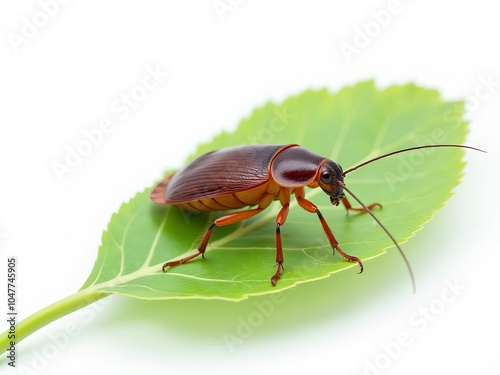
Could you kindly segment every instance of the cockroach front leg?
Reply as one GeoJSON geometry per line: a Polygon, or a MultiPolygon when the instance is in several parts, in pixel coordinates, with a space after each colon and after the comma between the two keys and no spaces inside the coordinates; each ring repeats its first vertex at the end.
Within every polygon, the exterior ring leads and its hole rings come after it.
{"type": "Polygon", "coordinates": [[[342,250],[339,246],[339,244],[325,220],[322,214],[315,204],[304,198],[305,193],[303,188],[299,188],[295,190],[296,198],[300,206],[307,211],[312,213],[316,213],[320,221],[324,231],[334,251],[336,251],[347,260],[353,262],[357,262],[360,268],[359,274],[363,272],[363,265],[360,259],[354,256],[349,255],[342,250]]]}
{"type": "MultiPolygon", "coordinates": [[[[347,197],[342,198],[342,202],[345,207],[348,213],[350,211],[362,212],[366,212],[364,208],[362,207],[352,207],[347,197]]],[[[374,208],[379,207],[377,208],[382,208],[382,205],[379,203],[374,203],[367,206],[367,208],[371,210],[374,208]]]]}

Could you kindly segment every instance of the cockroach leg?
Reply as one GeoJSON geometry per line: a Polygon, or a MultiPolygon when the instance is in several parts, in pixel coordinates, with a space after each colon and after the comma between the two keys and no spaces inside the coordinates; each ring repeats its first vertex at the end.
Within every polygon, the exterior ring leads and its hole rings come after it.
{"type": "Polygon", "coordinates": [[[281,227],[284,223],[288,214],[289,208],[289,203],[286,203],[281,209],[277,216],[276,221],[276,254],[277,272],[271,278],[271,282],[274,287],[277,281],[281,275],[281,271],[285,271],[283,265],[284,261],[282,245],[281,236],[281,230],[280,232],[281,227]]]}
{"type": "Polygon", "coordinates": [[[354,256],[349,255],[342,250],[339,246],[339,244],[325,220],[322,214],[315,204],[304,198],[304,189],[302,188],[300,189],[296,189],[295,192],[297,200],[300,206],[309,212],[317,214],[322,226],[325,233],[330,243],[333,250],[337,250],[342,257],[349,261],[353,262],[357,262],[360,268],[359,274],[363,272],[363,265],[360,259],[354,256]]]}
{"type": "Polygon", "coordinates": [[[247,219],[261,212],[265,208],[258,207],[258,208],[232,213],[220,217],[212,222],[208,228],[204,235],[201,243],[198,249],[198,253],[191,255],[176,261],[167,262],[161,267],[164,272],[166,268],[176,266],[183,264],[200,255],[202,255],[203,258],[212,233],[212,229],[216,226],[223,226],[233,224],[247,219]]]}
{"type": "MultiPolygon", "coordinates": [[[[348,212],[350,211],[363,212],[363,213],[367,211],[362,207],[352,207],[347,197],[342,198],[342,202],[348,212]]],[[[377,208],[382,208],[382,205],[379,203],[374,203],[367,206],[367,208],[371,210],[374,208],[379,207],[377,208]]]]}

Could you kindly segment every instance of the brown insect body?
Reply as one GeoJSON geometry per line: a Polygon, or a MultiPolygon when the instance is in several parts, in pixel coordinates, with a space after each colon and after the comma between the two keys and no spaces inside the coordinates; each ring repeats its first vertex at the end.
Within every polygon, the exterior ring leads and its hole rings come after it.
{"type": "Polygon", "coordinates": [[[339,252],[346,260],[358,263],[362,273],[363,265],[359,258],[347,254],[342,250],[317,206],[305,198],[305,187],[314,188],[320,187],[330,198],[331,204],[338,205],[341,201],[347,210],[365,212],[372,216],[389,237],[400,252],[410,273],[414,291],[415,286],[412,272],[408,262],[397,242],[385,227],[371,211],[374,207],[382,207],[379,203],[365,205],[344,185],[344,176],[359,167],[388,156],[403,152],[430,147],[460,147],[483,151],[468,146],[456,145],[436,145],[418,146],[392,152],[369,160],[344,172],[338,164],[295,144],[287,145],[251,145],[234,147],[210,152],[195,159],[184,168],[166,178],[155,187],[150,196],[152,201],[158,204],[173,204],[190,211],[218,211],[243,208],[249,206],[256,207],[224,215],[214,220],[205,233],[197,253],[178,260],[165,263],[163,269],[182,264],[200,255],[204,254],[214,227],[233,224],[247,219],[263,211],[275,200],[279,200],[282,207],[276,218],[276,260],[278,267],[277,271],[271,278],[271,282],[274,286],[281,275],[284,263],[280,228],[285,222],[288,214],[291,197],[293,193],[299,205],[308,212],[316,213],[333,250],[339,252]],[[354,208],[345,196],[344,191],[348,192],[362,207],[354,208]]]}
{"type": "Polygon", "coordinates": [[[235,209],[258,204],[266,194],[270,183],[270,177],[269,168],[276,155],[287,146],[277,145],[257,145],[253,146],[242,146],[219,150],[207,153],[194,160],[183,169],[175,173],[155,189],[151,196],[154,202],[160,204],[176,204],[187,210],[202,211],[210,211],[235,209]]]}
{"type": "MultiPolygon", "coordinates": [[[[258,145],[234,147],[207,153],[196,159],[183,169],[169,176],[156,187],[151,194],[152,201],[158,204],[174,204],[191,211],[214,211],[234,209],[256,205],[269,194],[273,196],[274,200],[278,199],[280,189],[287,190],[292,194],[295,188],[307,186],[311,188],[318,188],[317,177],[319,169],[328,159],[319,156],[295,144],[288,145],[258,145]]],[[[340,172],[337,177],[343,181],[340,172]]]]}
{"type": "MultiPolygon", "coordinates": [[[[283,255],[281,241],[280,228],[284,223],[288,213],[291,194],[295,194],[298,202],[304,209],[317,214],[333,248],[348,260],[358,262],[362,271],[362,263],[358,258],[350,256],[342,251],[320,212],[313,203],[305,199],[305,186],[312,188],[320,186],[329,195],[332,202],[337,205],[342,199],[347,209],[358,210],[352,208],[345,197],[339,182],[343,182],[342,170],[337,164],[295,144],[288,145],[256,145],[235,147],[211,152],[203,155],[194,160],[183,169],[169,176],[165,180],[158,184],[151,194],[152,201],[158,204],[172,204],[191,211],[216,211],[234,209],[258,205],[256,208],[229,214],[216,219],[208,229],[196,254],[177,261],[165,263],[164,268],[181,264],[205,252],[213,227],[232,224],[244,220],[257,214],[268,207],[275,200],[280,200],[282,207],[276,219],[276,234],[278,271],[271,279],[273,286],[280,277],[283,266],[283,255]]],[[[379,204],[375,204],[368,207],[374,207],[379,204]]]]}

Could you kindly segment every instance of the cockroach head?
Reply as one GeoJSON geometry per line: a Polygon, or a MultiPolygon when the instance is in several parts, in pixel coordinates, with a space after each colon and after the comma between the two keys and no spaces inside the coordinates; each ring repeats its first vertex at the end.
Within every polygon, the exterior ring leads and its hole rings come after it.
{"type": "Polygon", "coordinates": [[[325,193],[329,195],[331,203],[336,206],[339,205],[340,202],[345,196],[343,189],[339,183],[339,181],[343,184],[343,173],[342,169],[340,165],[330,160],[328,160],[320,166],[318,175],[317,180],[319,185],[325,193]]]}

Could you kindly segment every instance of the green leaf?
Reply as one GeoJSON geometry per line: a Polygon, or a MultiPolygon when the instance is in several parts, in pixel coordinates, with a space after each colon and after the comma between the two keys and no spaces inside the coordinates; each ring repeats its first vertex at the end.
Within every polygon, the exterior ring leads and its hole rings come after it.
{"type": "MultiPolygon", "coordinates": [[[[275,287],[271,287],[270,278],[275,273],[275,218],[280,208],[278,201],[261,214],[242,223],[214,229],[211,244],[204,259],[199,258],[163,273],[161,267],[163,263],[195,252],[200,239],[210,222],[222,213],[200,214],[188,213],[172,206],[156,206],[149,200],[150,187],[123,205],[113,216],[103,236],[97,259],[90,276],[78,292],[46,307],[17,324],[16,337],[18,342],[49,323],[99,299],[115,293],[146,299],[191,298],[210,298],[240,300],[252,295],[271,293],[306,282],[327,277],[333,273],[357,266],[332,252],[316,216],[304,211],[293,202],[286,222],[281,231],[284,247],[285,271],[275,287]]],[[[304,92],[279,104],[268,103],[243,120],[234,134],[223,133],[207,144],[201,145],[191,158],[212,150],[230,146],[253,143],[298,144],[339,163],[346,169],[373,157],[402,148],[425,144],[442,143],[462,144],[466,134],[466,124],[463,120],[463,102],[444,102],[436,91],[418,87],[412,84],[377,90],[372,81],[345,88],[334,94],[324,90],[304,92]]],[[[381,202],[384,208],[374,212],[399,242],[403,243],[424,225],[451,195],[461,176],[463,149],[426,149],[393,156],[368,165],[347,175],[345,183],[364,203],[381,202]]],[[[365,260],[381,255],[394,244],[368,214],[346,215],[342,207],[333,207],[321,189],[308,189],[306,196],[319,207],[345,252],[365,260]]],[[[0,336],[0,347],[7,348],[10,339],[6,330],[0,336]]]]}
{"type": "MultiPolygon", "coordinates": [[[[357,265],[333,254],[316,215],[306,212],[294,202],[282,231],[285,265],[285,271],[275,287],[271,287],[270,278],[275,273],[275,218],[280,206],[278,201],[261,214],[240,224],[215,228],[205,259],[199,258],[163,273],[160,268],[164,262],[195,253],[201,237],[211,221],[223,213],[199,214],[188,213],[172,206],[155,206],[149,199],[150,188],[122,206],[117,214],[113,215],[105,233],[94,269],[82,289],[93,288],[104,293],[117,293],[144,299],[189,298],[213,298],[239,300],[251,295],[270,293],[305,282],[326,277],[331,274],[357,265]]],[[[466,124],[462,119],[462,102],[444,102],[436,91],[420,88],[412,84],[390,87],[380,92],[371,81],[346,88],[333,95],[325,90],[304,92],[277,105],[269,103],[255,110],[232,134],[224,133],[200,147],[192,158],[212,150],[246,143],[296,143],[341,164],[346,169],[372,157],[406,147],[435,143],[462,143],[466,133],[466,124]]],[[[374,212],[401,244],[423,226],[451,195],[461,176],[463,151],[459,149],[427,149],[390,157],[364,167],[346,176],[346,182],[352,191],[366,203],[381,202],[384,208],[374,212]]],[[[309,189],[305,195],[319,207],[345,252],[365,260],[381,255],[393,244],[369,215],[346,215],[344,208],[332,206],[321,189],[309,189]]]]}

